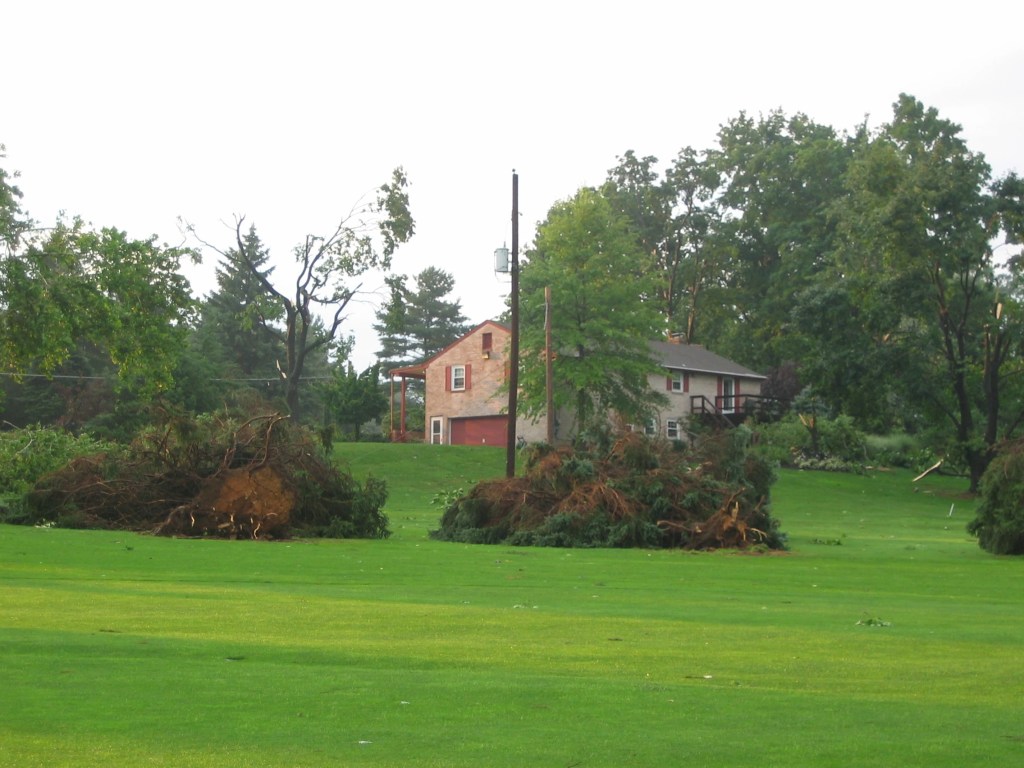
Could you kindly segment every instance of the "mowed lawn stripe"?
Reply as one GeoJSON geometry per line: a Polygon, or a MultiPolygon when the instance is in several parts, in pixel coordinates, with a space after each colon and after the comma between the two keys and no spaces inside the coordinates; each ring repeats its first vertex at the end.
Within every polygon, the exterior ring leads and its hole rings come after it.
{"type": "Polygon", "coordinates": [[[774,507],[794,545],[786,554],[523,549],[430,542],[425,532],[440,513],[427,494],[416,499],[417,472],[458,479],[457,454],[417,450],[418,462],[445,462],[401,474],[388,510],[393,519],[408,518],[403,531],[387,541],[239,542],[168,540],[122,533],[0,528],[0,765],[392,766],[637,765],[912,765],[1015,764],[1024,744],[1024,680],[1018,660],[1024,630],[1019,559],[988,557],[963,532],[965,509],[948,514],[956,480],[931,478],[916,493],[907,472],[864,477],[782,473],[774,507]]]}

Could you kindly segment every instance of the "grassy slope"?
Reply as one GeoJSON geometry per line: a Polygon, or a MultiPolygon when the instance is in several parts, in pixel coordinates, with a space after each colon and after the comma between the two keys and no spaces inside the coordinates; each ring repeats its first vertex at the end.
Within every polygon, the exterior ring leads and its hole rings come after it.
{"type": "Polygon", "coordinates": [[[784,472],[775,492],[775,510],[793,546],[787,555],[688,554],[673,552],[520,549],[442,544],[425,538],[440,512],[428,502],[436,492],[502,473],[505,456],[498,450],[348,444],[340,447],[357,476],[371,472],[389,478],[394,536],[386,541],[255,543],[169,540],[109,533],[0,528],[0,765],[295,766],[340,765],[396,766],[671,765],[1010,765],[1024,757],[1021,560],[986,556],[963,531],[972,503],[956,497],[957,481],[927,479],[916,493],[905,472],[867,477],[784,472]]]}

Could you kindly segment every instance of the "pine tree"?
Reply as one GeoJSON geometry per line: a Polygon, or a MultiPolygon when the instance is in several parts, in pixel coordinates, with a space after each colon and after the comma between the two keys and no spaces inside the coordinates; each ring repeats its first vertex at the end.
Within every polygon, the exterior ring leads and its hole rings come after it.
{"type": "MultiPolygon", "coordinates": [[[[208,349],[218,349],[221,361],[231,376],[277,380],[277,362],[283,359],[284,352],[280,342],[264,324],[274,324],[281,319],[282,314],[279,306],[269,300],[261,283],[241,258],[237,250],[225,251],[216,271],[218,289],[206,299],[203,307],[200,333],[213,342],[203,345],[208,349]]],[[[267,278],[273,271],[273,267],[266,267],[268,255],[254,228],[250,228],[243,241],[258,270],[267,278]]]]}
{"type": "Polygon", "coordinates": [[[468,329],[467,319],[462,313],[460,301],[446,298],[454,289],[454,276],[435,267],[429,267],[415,276],[415,288],[411,290],[406,286],[408,279],[405,275],[396,275],[387,279],[390,295],[389,300],[377,313],[377,322],[374,326],[380,337],[381,346],[377,356],[383,370],[422,362],[448,346],[468,329]]]}
{"type": "Polygon", "coordinates": [[[408,278],[404,275],[390,275],[385,280],[389,290],[389,301],[376,313],[377,321],[373,326],[378,335],[381,346],[377,356],[381,370],[386,371],[416,362],[414,344],[409,332],[409,311],[410,295],[404,284],[408,278]]]}
{"type": "Polygon", "coordinates": [[[454,277],[449,273],[434,267],[428,267],[416,276],[416,289],[413,295],[409,312],[409,334],[415,341],[421,359],[427,359],[446,347],[468,330],[467,318],[462,314],[461,301],[447,299],[455,287],[454,277]]]}

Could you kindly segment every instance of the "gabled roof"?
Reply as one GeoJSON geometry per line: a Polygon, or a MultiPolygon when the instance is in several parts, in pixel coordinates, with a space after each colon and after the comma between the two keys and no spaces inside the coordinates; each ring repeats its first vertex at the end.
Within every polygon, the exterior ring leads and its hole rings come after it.
{"type": "Polygon", "coordinates": [[[728,375],[762,380],[768,378],[741,365],[714,353],[699,345],[661,341],[650,342],[651,350],[656,360],[664,367],[673,370],[728,375]]]}
{"type": "Polygon", "coordinates": [[[389,376],[405,376],[411,378],[425,378],[427,368],[433,361],[461,343],[467,338],[486,326],[490,325],[507,332],[511,329],[507,326],[494,320],[486,320],[471,329],[447,346],[423,362],[395,369],[389,371],[389,376]]]}
{"type": "MultiPolygon", "coordinates": [[[[659,364],[668,369],[718,375],[718,374],[763,380],[767,377],[714,353],[699,345],[662,341],[654,341],[649,343],[653,355],[659,364]]],[[[411,378],[425,378],[427,368],[435,360],[463,342],[465,339],[489,325],[506,332],[510,330],[508,326],[493,320],[485,320],[423,362],[390,370],[390,376],[403,376],[411,378]]]]}

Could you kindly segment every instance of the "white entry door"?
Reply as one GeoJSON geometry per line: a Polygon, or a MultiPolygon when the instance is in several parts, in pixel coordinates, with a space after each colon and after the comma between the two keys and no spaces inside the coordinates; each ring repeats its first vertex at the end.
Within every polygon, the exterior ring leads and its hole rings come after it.
{"type": "Polygon", "coordinates": [[[734,413],[735,409],[735,380],[731,377],[725,377],[723,380],[722,395],[722,412],[729,414],[734,413]]]}

